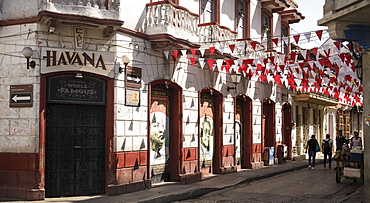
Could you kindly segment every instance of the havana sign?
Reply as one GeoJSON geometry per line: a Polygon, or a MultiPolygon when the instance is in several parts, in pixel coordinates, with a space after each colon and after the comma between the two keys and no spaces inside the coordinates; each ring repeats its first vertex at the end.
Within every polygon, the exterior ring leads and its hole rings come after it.
{"type": "Polygon", "coordinates": [[[114,76],[114,53],[106,52],[100,52],[86,51],[66,49],[52,48],[46,48],[42,53],[41,73],[43,74],[55,72],[66,71],[82,71],[89,72],[113,78],[114,76]]]}

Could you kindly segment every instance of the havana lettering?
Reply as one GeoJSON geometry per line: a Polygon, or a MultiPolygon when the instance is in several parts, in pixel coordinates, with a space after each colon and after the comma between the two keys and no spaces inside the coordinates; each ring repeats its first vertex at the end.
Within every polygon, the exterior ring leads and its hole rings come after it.
{"type": "Polygon", "coordinates": [[[106,68],[104,60],[102,56],[103,55],[99,55],[95,61],[95,52],[90,55],[84,52],[81,54],[77,52],[68,52],[70,51],[61,52],[46,50],[46,56],[43,56],[43,59],[46,59],[46,63],[47,61],[46,67],[54,66],[67,65],[76,65],[85,66],[89,64],[95,68],[97,68],[101,67],[101,69],[106,70],[106,68]]]}

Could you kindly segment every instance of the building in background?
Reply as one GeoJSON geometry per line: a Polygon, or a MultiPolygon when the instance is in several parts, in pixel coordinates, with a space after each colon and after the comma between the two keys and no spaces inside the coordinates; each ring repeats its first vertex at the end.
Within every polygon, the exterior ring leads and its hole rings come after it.
{"type": "MultiPolygon", "coordinates": [[[[332,70],[327,59],[315,58],[310,63],[305,56],[305,52],[291,52],[290,43],[298,37],[291,38],[289,30],[290,24],[299,22],[305,18],[297,9],[298,5],[294,1],[280,0],[200,0],[183,0],[163,1],[141,0],[134,1],[114,0],[41,0],[24,6],[23,1],[0,1],[1,48],[0,107],[0,196],[30,200],[43,199],[47,197],[96,194],[114,195],[149,188],[152,184],[169,181],[192,183],[200,180],[204,175],[234,172],[242,168],[258,169],[266,165],[282,163],[287,159],[303,154],[303,145],[310,134],[317,134],[321,137],[327,132],[325,120],[330,113],[329,106],[335,106],[337,100],[342,99],[330,87],[328,80],[332,70]],[[330,66],[323,77],[321,73],[326,66],[330,66]],[[322,77],[326,78],[324,83],[317,83],[322,77]]],[[[350,97],[351,105],[359,102],[350,97]]]]}
{"type": "MultiPolygon", "coordinates": [[[[369,84],[364,76],[369,74],[370,57],[369,53],[370,43],[369,37],[370,31],[369,26],[370,20],[365,17],[370,11],[370,3],[367,1],[332,1],[326,0],[324,7],[324,17],[318,21],[318,24],[328,26],[328,31],[331,38],[335,40],[346,41],[351,45],[350,51],[356,63],[357,72],[360,79],[363,79],[363,105],[364,103],[363,109],[364,121],[362,121],[362,108],[357,107],[352,110],[352,117],[355,122],[353,123],[352,130],[358,130],[360,133],[362,128],[363,130],[362,135],[364,138],[364,178],[365,187],[364,188],[365,202],[370,201],[370,187],[369,183],[370,179],[369,173],[370,167],[370,158],[366,155],[370,154],[369,148],[366,148],[366,145],[370,145],[367,136],[369,133],[369,123],[368,119],[369,115],[369,84]],[[362,123],[366,123],[367,125],[362,126],[362,123]]],[[[345,119],[349,113],[344,111],[337,116],[341,119],[345,119]]],[[[350,128],[347,123],[343,123],[342,127],[346,129],[350,128]]]]}

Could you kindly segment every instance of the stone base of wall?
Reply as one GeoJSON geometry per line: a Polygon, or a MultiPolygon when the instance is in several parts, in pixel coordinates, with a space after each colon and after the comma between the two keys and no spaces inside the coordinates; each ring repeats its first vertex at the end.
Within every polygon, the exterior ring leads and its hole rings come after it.
{"type": "Polygon", "coordinates": [[[144,180],[142,181],[125,184],[119,185],[108,185],[106,192],[107,195],[116,195],[133,192],[146,189],[150,189],[151,187],[151,180],[144,180]]]}
{"type": "Polygon", "coordinates": [[[45,190],[43,189],[33,189],[15,188],[10,188],[0,187],[0,197],[13,199],[30,200],[32,201],[37,200],[44,200],[45,196],[45,190]]]}
{"type": "Polygon", "coordinates": [[[251,163],[253,171],[254,170],[259,169],[264,167],[264,162],[253,162],[255,163],[251,163]]]}
{"type": "Polygon", "coordinates": [[[183,184],[189,184],[201,181],[202,175],[201,171],[196,173],[186,174],[180,174],[180,183],[183,184]]]}

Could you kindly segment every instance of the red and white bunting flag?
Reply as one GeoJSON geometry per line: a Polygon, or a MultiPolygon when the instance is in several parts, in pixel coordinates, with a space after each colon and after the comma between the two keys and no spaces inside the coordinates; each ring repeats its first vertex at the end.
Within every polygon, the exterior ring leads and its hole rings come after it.
{"type": "Polygon", "coordinates": [[[230,44],[229,47],[232,53],[234,53],[235,45],[236,44],[230,44]]]}
{"type": "Polygon", "coordinates": [[[207,62],[210,70],[213,70],[213,65],[214,59],[208,59],[207,62]]]}
{"type": "Polygon", "coordinates": [[[295,39],[296,44],[298,44],[300,36],[300,34],[296,35],[293,35],[294,41],[295,39]]]}
{"type": "Polygon", "coordinates": [[[222,59],[217,59],[216,62],[218,70],[221,70],[221,66],[223,65],[224,60],[222,59]]]}
{"type": "Polygon", "coordinates": [[[199,48],[200,54],[201,52],[201,57],[204,57],[205,52],[205,48],[199,48]]]}
{"type": "Polygon", "coordinates": [[[189,59],[191,62],[192,66],[194,66],[196,61],[196,58],[192,57],[189,58],[189,59]]]}
{"type": "Polygon", "coordinates": [[[317,35],[317,36],[321,42],[323,30],[319,30],[321,31],[315,31],[317,35]]]}
{"type": "Polygon", "coordinates": [[[181,50],[182,55],[185,56],[186,56],[187,50],[181,50]]]}
{"type": "Polygon", "coordinates": [[[307,39],[308,43],[311,41],[311,32],[307,32],[305,33],[304,34],[305,38],[307,39]]]}
{"type": "Polygon", "coordinates": [[[215,47],[209,47],[209,48],[211,55],[214,55],[215,51],[215,47]]]}
{"type": "Polygon", "coordinates": [[[191,52],[193,57],[195,57],[196,53],[197,50],[195,49],[190,49],[191,52]]]}
{"type": "Polygon", "coordinates": [[[201,67],[203,70],[205,63],[205,59],[203,58],[199,58],[198,60],[201,67]]]}
{"type": "Polygon", "coordinates": [[[169,51],[163,51],[164,54],[167,60],[169,57],[169,51]]]}
{"type": "Polygon", "coordinates": [[[277,46],[278,46],[279,40],[279,38],[274,38],[270,40],[276,45],[277,46]]]}
{"type": "Polygon", "coordinates": [[[333,43],[335,46],[338,53],[342,52],[340,50],[341,42],[339,41],[334,41],[333,43]]]}
{"type": "Polygon", "coordinates": [[[254,51],[256,48],[257,42],[255,41],[251,41],[250,43],[254,51]]]}
{"type": "Polygon", "coordinates": [[[176,61],[178,57],[178,52],[179,51],[175,50],[174,49],[172,57],[174,61],[176,61]]]}

